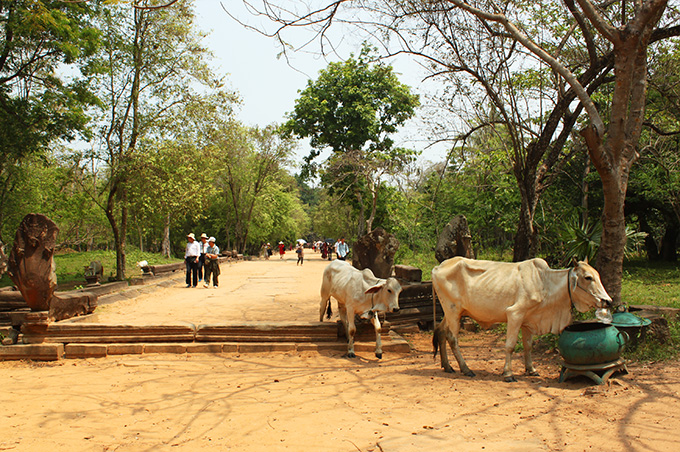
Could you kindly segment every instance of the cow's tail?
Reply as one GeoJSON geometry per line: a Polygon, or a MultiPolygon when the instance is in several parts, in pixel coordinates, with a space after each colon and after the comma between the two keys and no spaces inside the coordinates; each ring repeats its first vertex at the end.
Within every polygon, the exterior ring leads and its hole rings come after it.
{"type": "Polygon", "coordinates": [[[439,339],[441,332],[440,328],[436,327],[434,328],[433,335],[432,343],[433,345],[433,359],[436,358],[439,348],[439,339]]]}
{"type": "Polygon", "coordinates": [[[327,302],[326,311],[326,318],[329,319],[331,318],[332,314],[332,306],[330,298],[329,298],[327,302]]]}
{"type": "Polygon", "coordinates": [[[437,327],[437,311],[436,306],[437,300],[437,296],[435,288],[434,282],[432,282],[432,290],[433,310],[433,331],[435,331],[437,327]]]}

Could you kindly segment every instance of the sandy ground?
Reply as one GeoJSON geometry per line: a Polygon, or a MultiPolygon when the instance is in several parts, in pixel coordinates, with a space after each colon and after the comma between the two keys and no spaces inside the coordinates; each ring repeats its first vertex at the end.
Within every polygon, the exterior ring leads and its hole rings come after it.
{"type": "MultiPolygon", "coordinates": [[[[370,353],[359,353],[358,359],[343,358],[341,353],[148,355],[60,361],[50,363],[0,362],[0,450],[35,451],[279,451],[593,451],[677,451],[680,447],[680,363],[629,365],[629,375],[618,374],[604,386],[593,386],[589,380],[575,379],[558,384],[559,364],[555,354],[537,352],[535,363],[542,377],[519,377],[517,384],[501,382],[502,338],[494,332],[464,334],[463,351],[477,378],[445,374],[432,359],[428,333],[407,336],[415,350],[409,355],[387,355],[379,361],[370,353]]],[[[303,267],[296,267],[293,255],[291,259],[224,264],[220,289],[186,289],[180,278],[175,286],[101,308],[93,321],[126,323],[183,320],[199,323],[318,319],[318,287],[325,262],[308,256],[303,267]]],[[[515,373],[522,374],[519,355],[515,364],[515,373]]]]}

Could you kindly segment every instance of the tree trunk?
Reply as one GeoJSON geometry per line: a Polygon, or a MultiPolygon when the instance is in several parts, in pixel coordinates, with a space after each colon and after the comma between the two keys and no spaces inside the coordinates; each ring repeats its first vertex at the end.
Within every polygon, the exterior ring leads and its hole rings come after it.
{"type": "Polygon", "coordinates": [[[666,262],[677,262],[677,252],[676,248],[679,231],[677,225],[670,223],[667,226],[664,234],[661,241],[661,259],[666,262]]]}
{"type": "Polygon", "coordinates": [[[535,211],[535,206],[531,207],[527,205],[529,201],[522,197],[519,221],[514,241],[513,260],[515,262],[523,261],[534,257],[536,246],[536,232],[533,226],[535,211]]]}
{"type": "Polygon", "coordinates": [[[161,246],[161,252],[164,257],[171,258],[170,233],[170,224],[171,218],[169,214],[168,214],[165,219],[163,238],[161,246]]]}
{"type": "Polygon", "coordinates": [[[535,145],[527,149],[527,158],[524,167],[519,159],[514,163],[514,171],[521,197],[521,203],[519,215],[519,220],[514,242],[513,255],[513,261],[517,262],[526,260],[535,257],[537,236],[534,226],[534,222],[535,212],[538,200],[536,173],[536,167],[538,163],[538,159],[535,155],[535,145]]]}
{"type": "Polygon", "coordinates": [[[366,225],[365,218],[365,207],[363,201],[363,197],[360,191],[357,190],[356,195],[359,206],[358,232],[358,238],[362,238],[365,234],[365,229],[366,225]]]}
{"type": "Polygon", "coordinates": [[[639,222],[639,227],[641,231],[647,233],[647,235],[645,238],[645,247],[647,254],[647,259],[650,261],[658,261],[660,257],[659,251],[655,240],[652,233],[652,230],[646,218],[646,212],[638,212],[637,214],[639,222]]]}
{"type": "Polygon", "coordinates": [[[667,2],[662,1],[655,4],[648,3],[644,5],[650,9],[638,11],[635,17],[624,27],[618,28],[613,40],[615,64],[615,82],[612,100],[610,120],[606,134],[606,138],[592,126],[585,128],[582,133],[586,141],[590,157],[602,180],[604,203],[602,218],[603,229],[601,243],[598,253],[597,266],[601,276],[602,282],[615,304],[621,303],[622,268],[626,241],[624,204],[631,167],[638,157],[637,151],[645,110],[647,86],[647,51],[652,31],[663,13],[667,2]]]}
{"type": "Polygon", "coordinates": [[[626,188],[628,179],[628,171],[613,171],[612,174],[601,174],[603,184],[604,204],[602,219],[603,229],[600,247],[598,252],[597,265],[604,286],[616,304],[620,302],[622,279],[622,269],[626,239],[624,209],[626,188]]]}
{"type": "Polygon", "coordinates": [[[588,176],[590,172],[590,166],[591,162],[589,156],[586,155],[581,188],[582,197],[581,202],[582,214],[582,224],[588,224],[588,218],[589,196],[589,186],[587,180],[588,176]]]}

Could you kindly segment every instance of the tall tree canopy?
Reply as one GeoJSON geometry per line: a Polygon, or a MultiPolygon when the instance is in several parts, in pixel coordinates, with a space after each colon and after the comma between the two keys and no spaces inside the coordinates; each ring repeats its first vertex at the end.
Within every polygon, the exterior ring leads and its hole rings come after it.
{"type": "MultiPolygon", "coordinates": [[[[327,32],[332,22],[343,14],[343,7],[359,9],[370,16],[357,19],[356,11],[340,20],[372,28],[376,26],[387,38],[382,41],[388,43],[391,36],[401,47],[397,52],[412,52],[426,41],[438,25],[434,24],[425,28],[426,33],[413,40],[399,32],[414,21],[422,23],[430,16],[451,10],[481,24],[494,35],[512,41],[514,45],[549,67],[562,88],[557,91],[558,100],[573,98],[579,105],[571,107],[571,111],[582,108],[588,122],[581,130],[591,160],[602,181],[604,202],[602,240],[597,263],[605,286],[614,300],[620,300],[622,268],[626,238],[624,202],[631,167],[638,158],[638,147],[644,118],[647,88],[647,53],[651,43],[680,34],[676,9],[668,10],[668,0],[645,0],[596,4],[589,0],[564,0],[560,6],[553,3],[497,2],[490,0],[407,1],[325,2],[314,11],[302,13],[275,6],[274,0],[265,2],[268,7],[262,13],[281,25],[275,33],[279,39],[287,27],[308,25],[317,29],[321,39],[328,39],[327,32]],[[615,80],[611,85],[611,102],[599,102],[597,88],[589,86],[593,80],[613,68],[615,80]],[[558,13],[568,26],[546,32],[546,21],[531,24],[531,18],[548,17],[558,13]],[[575,56],[588,62],[584,65],[573,65],[575,56]],[[554,36],[560,39],[545,39],[554,36]]],[[[436,67],[439,63],[430,52],[421,55],[436,67]]],[[[488,44],[480,41],[482,47],[488,44]]]]}
{"type": "Polygon", "coordinates": [[[382,174],[392,174],[413,158],[413,152],[395,147],[392,136],[414,113],[419,104],[419,97],[411,93],[410,88],[399,81],[391,66],[379,62],[370,63],[371,50],[365,45],[358,58],[351,57],[343,62],[330,63],[327,68],[321,71],[316,81],[308,81],[307,87],[302,91],[288,120],[283,126],[284,131],[300,138],[309,138],[312,150],[306,160],[308,173],[313,174],[316,167],[314,161],[324,149],[330,149],[331,155],[324,164],[325,176],[324,180],[335,193],[353,193],[360,214],[359,235],[363,235],[365,215],[364,193],[367,189],[371,200],[371,213],[364,226],[370,231],[375,213],[375,204],[382,174]]]}
{"type": "Polygon", "coordinates": [[[2,0],[0,4],[0,224],[4,224],[4,208],[6,200],[20,179],[21,163],[28,155],[42,152],[51,141],[57,138],[73,139],[78,132],[85,132],[87,118],[83,111],[84,106],[94,100],[78,81],[68,82],[55,71],[60,65],[77,63],[97,49],[99,33],[91,24],[91,5],[86,2],[74,2],[27,0],[2,0]]]}
{"type": "Polygon", "coordinates": [[[110,224],[114,238],[117,257],[117,279],[125,279],[125,249],[130,201],[128,195],[140,142],[144,139],[161,136],[161,130],[171,125],[177,111],[189,104],[196,93],[190,88],[198,84],[212,86],[213,80],[205,62],[207,51],[199,44],[202,36],[195,28],[193,21],[194,13],[191,4],[179,3],[170,8],[150,9],[131,8],[127,5],[110,5],[104,10],[99,23],[102,30],[102,48],[87,68],[102,100],[102,107],[97,118],[100,140],[94,144],[93,154],[104,170],[103,185],[97,198],[110,224]]]}

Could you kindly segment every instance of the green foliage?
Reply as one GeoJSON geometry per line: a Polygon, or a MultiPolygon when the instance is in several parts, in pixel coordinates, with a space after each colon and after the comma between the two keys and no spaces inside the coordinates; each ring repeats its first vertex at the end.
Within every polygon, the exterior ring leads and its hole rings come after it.
{"type": "Polygon", "coordinates": [[[2,1],[0,5],[0,122],[0,188],[0,224],[5,225],[5,214],[13,211],[6,205],[19,197],[15,192],[22,184],[23,172],[21,168],[31,156],[41,157],[45,155],[48,145],[55,139],[72,140],[78,133],[88,136],[85,108],[96,101],[83,87],[77,77],[68,83],[57,76],[56,69],[63,64],[74,70],[74,63],[80,63],[97,48],[99,35],[90,22],[93,9],[88,2],[18,1],[2,1]]]}
{"type": "Polygon", "coordinates": [[[419,105],[419,97],[411,93],[408,87],[400,83],[391,66],[380,63],[371,63],[373,50],[365,44],[358,58],[351,57],[344,62],[330,63],[327,68],[321,71],[317,80],[309,82],[296,101],[295,107],[288,120],[281,128],[285,134],[299,138],[309,138],[312,150],[305,160],[301,175],[305,178],[316,175],[317,165],[314,161],[323,149],[331,149],[331,156],[322,164],[321,181],[331,194],[339,197],[342,202],[352,206],[358,213],[358,230],[361,235],[365,228],[371,229],[376,215],[377,201],[384,176],[396,174],[416,157],[415,151],[395,147],[391,135],[412,116],[419,105]]]}
{"type": "Polygon", "coordinates": [[[310,160],[317,156],[319,150],[328,147],[335,152],[343,153],[352,150],[362,150],[367,144],[371,151],[390,151],[393,143],[388,135],[396,132],[397,128],[413,115],[419,103],[417,95],[411,94],[409,88],[399,82],[391,67],[380,63],[370,65],[371,49],[365,45],[358,59],[352,57],[344,62],[330,63],[328,67],[321,71],[316,81],[309,81],[307,87],[301,92],[289,121],[284,124],[283,130],[298,137],[309,137],[311,146],[317,151],[310,156],[310,160]]]}
{"type": "Polygon", "coordinates": [[[321,239],[329,238],[336,240],[341,237],[353,237],[357,235],[356,230],[356,223],[352,220],[355,215],[351,206],[341,203],[338,197],[330,195],[324,190],[321,195],[319,203],[312,209],[311,214],[312,231],[315,236],[321,239]]]}

